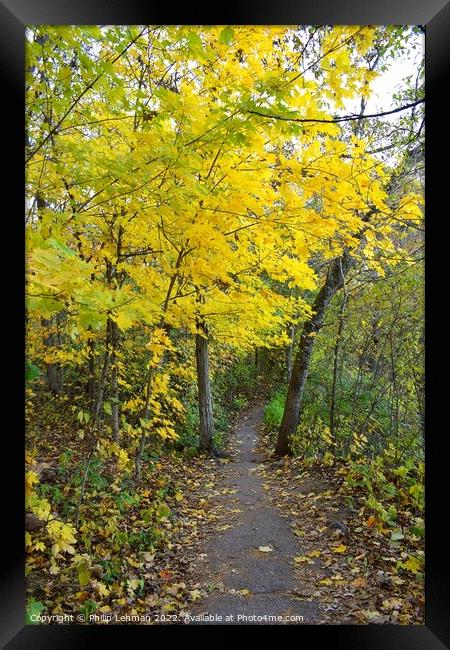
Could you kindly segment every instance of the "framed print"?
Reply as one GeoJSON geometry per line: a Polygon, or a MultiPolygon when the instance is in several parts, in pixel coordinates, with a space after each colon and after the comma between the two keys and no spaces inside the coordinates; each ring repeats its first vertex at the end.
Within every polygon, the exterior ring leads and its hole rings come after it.
{"type": "Polygon", "coordinates": [[[427,238],[439,229],[436,206],[445,166],[437,164],[447,120],[441,91],[448,77],[447,8],[441,0],[423,6],[395,2],[366,6],[354,2],[230,7],[227,12],[172,12],[133,3],[124,5],[8,2],[0,5],[7,133],[12,135],[5,187],[14,214],[25,196],[25,230],[18,219],[7,219],[17,230],[4,240],[20,248],[5,265],[5,307],[24,297],[14,315],[20,323],[8,333],[8,348],[25,351],[25,377],[17,372],[15,419],[14,429],[5,429],[5,460],[14,469],[3,491],[7,507],[2,588],[2,642],[8,648],[80,647],[109,635],[195,634],[194,630],[251,626],[282,630],[296,624],[300,634],[344,648],[445,648],[450,643],[444,514],[437,501],[445,489],[443,438],[432,414],[442,401],[431,365],[434,359],[430,288],[438,259],[446,259],[425,237],[425,211],[428,216],[427,238]]]}

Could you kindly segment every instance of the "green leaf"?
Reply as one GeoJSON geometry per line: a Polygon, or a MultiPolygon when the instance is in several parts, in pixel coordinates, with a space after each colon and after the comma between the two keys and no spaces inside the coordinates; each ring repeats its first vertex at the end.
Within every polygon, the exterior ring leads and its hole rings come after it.
{"type": "Polygon", "coordinates": [[[189,46],[189,50],[196,56],[200,58],[207,58],[207,54],[205,51],[203,43],[200,37],[197,33],[193,32],[189,32],[187,38],[189,46]]]}
{"type": "Polygon", "coordinates": [[[66,256],[71,257],[76,257],[76,255],[75,251],[74,251],[64,244],[54,239],[49,239],[48,242],[52,247],[61,253],[62,253],[66,256]]]}
{"type": "Polygon", "coordinates": [[[83,587],[89,584],[90,582],[90,573],[87,566],[86,562],[80,562],[77,567],[78,576],[78,580],[81,587],[83,587]]]}
{"type": "Polygon", "coordinates": [[[221,32],[219,36],[219,42],[224,44],[226,45],[230,45],[233,40],[234,36],[234,31],[230,26],[226,26],[221,32]]]}
{"type": "Polygon", "coordinates": [[[111,415],[112,413],[111,405],[110,402],[105,402],[103,405],[103,409],[107,414],[111,415]]]}
{"type": "Polygon", "coordinates": [[[189,32],[188,36],[187,36],[189,44],[192,47],[203,47],[203,44],[201,39],[197,33],[193,32],[189,32]]]}
{"type": "Polygon", "coordinates": [[[39,377],[40,375],[40,369],[36,366],[30,363],[31,362],[26,362],[25,367],[25,378],[26,382],[30,382],[39,377]]]}
{"type": "Polygon", "coordinates": [[[39,621],[35,618],[39,617],[45,608],[44,604],[42,602],[32,599],[27,606],[26,611],[26,617],[25,615],[26,624],[30,625],[31,624],[35,624],[33,625],[39,624],[39,621]]]}
{"type": "Polygon", "coordinates": [[[388,483],[384,485],[384,489],[387,494],[394,496],[397,492],[395,485],[392,483],[388,483]]]}
{"type": "Polygon", "coordinates": [[[402,529],[396,528],[391,534],[391,540],[393,541],[397,541],[405,538],[404,537],[404,536],[401,530],[402,529]]]}

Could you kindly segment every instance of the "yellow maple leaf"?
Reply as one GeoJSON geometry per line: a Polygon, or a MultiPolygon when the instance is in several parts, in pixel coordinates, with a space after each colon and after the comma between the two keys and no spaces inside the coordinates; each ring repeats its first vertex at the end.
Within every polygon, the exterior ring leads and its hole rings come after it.
{"type": "Polygon", "coordinates": [[[347,545],[340,544],[340,545],[334,548],[333,551],[335,553],[344,553],[347,547],[345,546],[347,545]]]}
{"type": "Polygon", "coordinates": [[[95,585],[97,589],[99,594],[103,596],[109,596],[110,593],[108,588],[101,582],[99,582],[95,585]]]}

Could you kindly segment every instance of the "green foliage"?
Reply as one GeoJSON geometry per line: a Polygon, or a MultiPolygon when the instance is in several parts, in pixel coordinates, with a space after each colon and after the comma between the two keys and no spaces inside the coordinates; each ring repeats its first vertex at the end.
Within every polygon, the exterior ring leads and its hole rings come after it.
{"type": "Polygon", "coordinates": [[[238,396],[234,397],[232,405],[235,411],[239,411],[246,407],[248,403],[248,399],[244,396],[240,395],[242,396],[238,396]]]}
{"type": "Polygon", "coordinates": [[[27,361],[26,360],[25,367],[25,379],[27,383],[31,382],[38,378],[40,376],[41,372],[39,368],[33,364],[27,361]]]}
{"type": "Polygon", "coordinates": [[[94,601],[90,600],[92,599],[87,599],[80,607],[80,613],[84,616],[84,620],[88,620],[90,615],[94,613],[97,609],[99,605],[94,601]]]}
{"type": "Polygon", "coordinates": [[[26,624],[35,624],[33,625],[39,624],[39,621],[35,619],[43,614],[41,613],[45,610],[45,606],[41,601],[37,601],[32,597],[27,604],[26,611],[25,620],[26,624]]]}
{"type": "Polygon", "coordinates": [[[226,45],[230,45],[232,43],[234,36],[234,31],[230,26],[226,26],[222,31],[219,36],[219,42],[220,42],[226,45]]]}
{"type": "Polygon", "coordinates": [[[393,445],[389,445],[386,451],[373,459],[369,459],[362,453],[357,454],[349,463],[344,482],[352,493],[361,492],[368,512],[376,515],[377,519],[392,527],[397,526],[400,516],[404,522],[404,513],[409,511],[409,522],[410,532],[418,537],[423,537],[424,531],[423,525],[424,495],[424,464],[410,459],[403,465],[396,467],[392,465],[394,453],[393,445]]]}
{"type": "Polygon", "coordinates": [[[196,402],[187,402],[185,409],[185,418],[183,423],[179,428],[179,438],[175,445],[182,448],[186,447],[197,448],[199,437],[199,417],[198,406],[196,402]]]}
{"type": "Polygon", "coordinates": [[[59,486],[50,484],[43,483],[39,487],[39,494],[44,497],[48,497],[49,500],[57,505],[64,502],[64,496],[59,486]]]}
{"type": "Polygon", "coordinates": [[[273,432],[279,429],[282,420],[286,398],[286,390],[278,390],[270,400],[265,408],[263,417],[266,428],[268,431],[273,432]]]}
{"type": "Polygon", "coordinates": [[[238,400],[250,399],[254,396],[254,392],[257,385],[257,378],[255,366],[253,360],[246,356],[238,356],[224,368],[217,369],[214,375],[213,384],[213,394],[218,397],[219,401],[226,404],[229,407],[239,410],[244,404],[245,403],[238,400]],[[239,401],[234,403],[235,398],[239,401]]]}

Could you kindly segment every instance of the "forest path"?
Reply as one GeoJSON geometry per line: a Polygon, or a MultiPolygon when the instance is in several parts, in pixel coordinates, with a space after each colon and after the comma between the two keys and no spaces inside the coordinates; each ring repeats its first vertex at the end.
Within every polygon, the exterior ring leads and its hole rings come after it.
{"type": "Polygon", "coordinates": [[[200,623],[226,624],[315,623],[319,617],[318,603],[302,600],[298,592],[299,584],[293,557],[302,553],[298,538],[294,535],[287,518],[283,518],[279,510],[272,506],[264,489],[262,479],[256,474],[257,464],[263,460],[256,450],[258,435],[257,428],[262,418],[263,407],[254,407],[235,431],[233,441],[236,451],[233,460],[223,466],[222,476],[212,501],[212,508],[226,516],[226,524],[219,527],[215,534],[208,539],[203,550],[207,557],[203,565],[201,579],[212,586],[220,584],[220,592],[214,592],[191,607],[191,615],[196,616],[206,614],[216,618],[211,621],[201,619],[200,623]],[[267,619],[251,620],[255,617],[278,616],[283,618],[277,621],[267,619]],[[292,615],[303,616],[303,620],[291,620],[292,615]],[[242,620],[243,615],[251,618],[242,620]]]}

